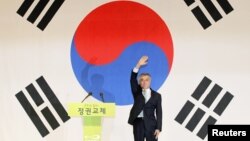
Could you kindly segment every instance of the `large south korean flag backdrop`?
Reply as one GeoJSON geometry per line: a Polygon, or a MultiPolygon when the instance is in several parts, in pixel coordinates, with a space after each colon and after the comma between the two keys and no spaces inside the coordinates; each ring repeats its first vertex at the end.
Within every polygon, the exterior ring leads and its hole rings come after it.
{"type": "Polygon", "coordinates": [[[207,140],[205,124],[250,124],[250,118],[250,94],[249,84],[250,80],[250,35],[250,13],[249,9],[250,1],[246,0],[151,0],[125,1],[91,0],[46,0],[42,1],[36,0],[0,0],[0,105],[1,109],[0,124],[0,141],[9,141],[28,140],[32,141],[43,140],[78,141],[83,140],[83,122],[81,118],[67,117],[67,107],[69,102],[81,102],[88,93],[92,91],[92,96],[88,97],[84,102],[102,102],[103,98],[98,94],[102,93],[106,102],[113,102],[117,105],[115,117],[103,118],[101,140],[106,141],[133,141],[133,129],[127,122],[129,114],[133,101],[129,85],[129,75],[131,70],[142,55],[149,55],[149,63],[140,72],[148,72],[152,74],[152,88],[162,94],[163,120],[163,128],[158,140],[181,140],[194,141],[207,140]]]}

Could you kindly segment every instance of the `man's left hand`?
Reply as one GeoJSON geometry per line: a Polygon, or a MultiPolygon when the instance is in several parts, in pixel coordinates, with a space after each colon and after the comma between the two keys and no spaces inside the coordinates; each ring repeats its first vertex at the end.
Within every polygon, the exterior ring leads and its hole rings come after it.
{"type": "Polygon", "coordinates": [[[154,133],[156,139],[158,139],[159,133],[160,135],[160,130],[158,129],[156,129],[154,133]]]}

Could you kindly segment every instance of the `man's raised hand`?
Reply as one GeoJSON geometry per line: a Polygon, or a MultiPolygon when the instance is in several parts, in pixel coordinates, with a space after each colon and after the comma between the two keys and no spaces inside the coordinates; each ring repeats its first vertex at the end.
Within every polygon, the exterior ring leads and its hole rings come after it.
{"type": "Polygon", "coordinates": [[[136,66],[137,69],[138,67],[138,69],[142,66],[147,64],[148,60],[148,56],[142,56],[138,62],[136,66]]]}

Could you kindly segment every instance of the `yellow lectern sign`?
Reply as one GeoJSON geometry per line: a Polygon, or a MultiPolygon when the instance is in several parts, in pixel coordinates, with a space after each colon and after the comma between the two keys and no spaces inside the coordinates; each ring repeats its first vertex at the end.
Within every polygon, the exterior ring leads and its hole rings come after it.
{"type": "Polygon", "coordinates": [[[87,116],[91,116],[110,117],[114,117],[115,113],[115,103],[69,103],[68,106],[68,112],[69,116],[74,116],[74,117],[78,116],[82,116],[86,117],[87,116]]]}

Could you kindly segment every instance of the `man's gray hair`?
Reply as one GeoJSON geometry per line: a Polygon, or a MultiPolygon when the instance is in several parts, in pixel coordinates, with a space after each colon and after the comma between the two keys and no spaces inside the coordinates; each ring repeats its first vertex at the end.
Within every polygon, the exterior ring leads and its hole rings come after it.
{"type": "Polygon", "coordinates": [[[139,80],[140,82],[140,78],[143,76],[149,76],[151,80],[151,75],[148,73],[141,73],[139,76],[139,80]]]}

